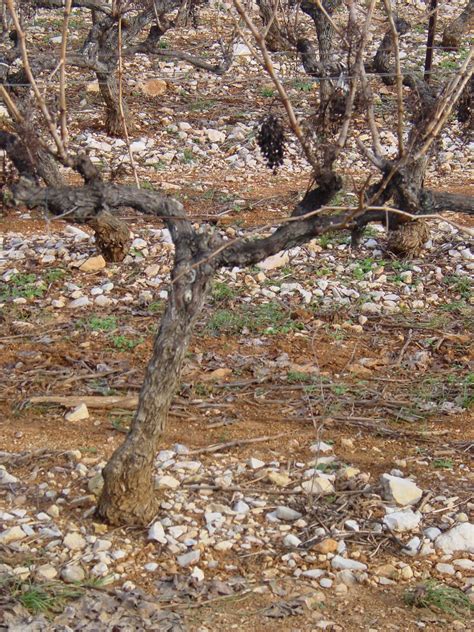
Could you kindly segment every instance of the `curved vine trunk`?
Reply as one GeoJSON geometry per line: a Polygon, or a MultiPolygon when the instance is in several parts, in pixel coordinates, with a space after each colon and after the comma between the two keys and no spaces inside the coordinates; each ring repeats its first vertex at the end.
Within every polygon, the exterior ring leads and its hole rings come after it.
{"type": "MultiPolygon", "coordinates": [[[[317,5],[310,0],[303,0],[301,4],[301,9],[313,19],[315,26],[317,35],[319,50],[319,59],[324,67],[329,67],[333,61],[333,38],[334,30],[330,21],[323,11],[317,7],[317,5]]],[[[331,96],[331,84],[330,79],[320,79],[320,91],[321,105],[324,109],[331,96]]],[[[335,10],[342,4],[342,0],[323,0],[322,5],[328,15],[332,16],[335,10]]]]}
{"type": "Polygon", "coordinates": [[[459,16],[450,22],[444,29],[442,41],[442,46],[451,50],[457,50],[460,46],[462,37],[472,31],[474,27],[474,0],[469,0],[466,6],[459,16]]]}
{"type": "Polygon", "coordinates": [[[277,6],[277,0],[256,0],[261,18],[266,31],[265,40],[268,50],[275,52],[285,50],[288,46],[288,42],[281,32],[277,17],[276,18],[277,6]]]}
{"type": "Polygon", "coordinates": [[[175,282],[154,345],[153,354],[148,366],[137,409],[130,431],[125,441],[115,452],[103,470],[104,486],[97,508],[97,516],[113,525],[134,524],[146,525],[157,514],[158,501],[154,488],[154,462],[159,440],[165,428],[172,398],[178,386],[181,369],[196,320],[202,308],[212,273],[203,271],[201,267],[194,271],[187,266],[177,266],[174,275],[175,282]]]}
{"type": "MultiPolygon", "coordinates": [[[[124,126],[120,110],[119,91],[118,83],[114,71],[110,72],[103,72],[97,71],[96,73],[100,88],[100,91],[105,104],[105,125],[106,131],[109,136],[114,136],[121,137],[124,133],[124,126]]],[[[128,107],[124,99],[122,101],[123,115],[129,131],[131,130],[131,124],[128,107]]]]}

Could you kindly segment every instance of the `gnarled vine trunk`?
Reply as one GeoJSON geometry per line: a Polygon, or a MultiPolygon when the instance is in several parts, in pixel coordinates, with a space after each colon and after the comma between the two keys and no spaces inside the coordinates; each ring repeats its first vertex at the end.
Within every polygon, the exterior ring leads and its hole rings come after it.
{"type": "MultiPolygon", "coordinates": [[[[331,22],[323,11],[317,7],[317,5],[310,0],[303,0],[301,4],[301,9],[313,19],[315,25],[319,49],[319,60],[324,67],[330,67],[333,61],[333,39],[334,29],[331,22]]],[[[321,78],[320,89],[321,105],[323,108],[330,98],[331,94],[331,85],[330,80],[321,78]]],[[[335,10],[342,4],[342,0],[323,0],[322,5],[328,15],[332,16],[335,10]]]]}
{"type": "Polygon", "coordinates": [[[95,240],[97,247],[106,260],[110,262],[121,262],[129,252],[131,240],[130,230],[126,224],[108,211],[102,211],[92,220],[88,222],[95,232],[95,240]]]}
{"type": "Polygon", "coordinates": [[[469,0],[466,6],[459,16],[458,16],[447,25],[443,33],[442,44],[443,47],[451,50],[457,50],[460,46],[462,37],[473,30],[474,26],[474,0],[469,0]]]}
{"type": "Polygon", "coordinates": [[[108,135],[111,136],[122,137],[124,133],[124,120],[130,132],[131,128],[131,123],[128,108],[124,99],[122,99],[122,104],[123,118],[120,110],[119,89],[118,83],[114,71],[110,72],[100,72],[96,72],[101,94],[103,98],[105,106],[105,128],[108,135]]]}
{"type": "Polygon", "coordinates": [[[181,369],[196,320],[202,308],[212,273],[201,269],[191,270],[189,263],[177,265],[174,274],[174,285],[154,345],[153,354],[148,366],[137,409],[130,431],[125,441],[115,452],[103,470],[104,486],[97,508],[97,516],[112,524],[135,524],[146,525],[157,513],[158,501],[154,488],[154,461],[160,438],[165,428],[171,402],[179,383],[181,369]]]}

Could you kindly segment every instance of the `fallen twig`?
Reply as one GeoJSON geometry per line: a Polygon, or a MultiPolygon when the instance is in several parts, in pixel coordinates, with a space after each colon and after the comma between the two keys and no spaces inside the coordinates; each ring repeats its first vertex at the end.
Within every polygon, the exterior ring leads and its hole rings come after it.
{"type": "Polygon", "coordinates": [[[206,447],[193,450],[190,451],[189,454],[193,454],[210,453],[216,452],[227,449],[244,445],[266,442],[270,441],[286,436],[287,433],[278,433],[280,434],[269,436],[264,436],[251,439],[243,439],[220,443],[211,445],[206,447]]]}

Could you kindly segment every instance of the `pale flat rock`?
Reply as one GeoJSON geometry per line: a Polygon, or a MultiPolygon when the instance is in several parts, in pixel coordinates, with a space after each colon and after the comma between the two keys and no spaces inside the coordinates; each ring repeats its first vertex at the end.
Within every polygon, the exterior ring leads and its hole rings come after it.
{"type": "Polygon", "coordinates": [[[406,509],[402,511],[397,511],[387,514],[383,519],[383,523],[393,531],[402,532],[409,531],[417,528],[421,521],[423,515],[419,512],[414,512],[410,509],[406,509]]]}
{"type": "Polygon", "coordinates": [[[295,548],[299,546],[303,542],[295,535],[290,533],[286,535],[283,539],[283,543],[286,547],[291,548],[295,548]]]}
{"type": "Polygon", "coordinates": [[[324,453],[330,452],[333,450],[333,446],[323,441],[318,441],[310,446],[310,451],[314,453],[319,453],[317,452],[324,453]]]}
{"type": "Polygon", "coordinates": [[[383,474],[381,477],[381,482],[383,487],[385,499],[396,503],[403,506],[411,505],[416,503],[421,499],[423,492],[413,481],[388,474],[383,474]]]}
{"type": "Polygon", "coordinates": [[[20,526],[15,526],[0,532],[0,544],[7,544],[21,540],[27,537],[27,535],[20,526]]]}
{"type": "Polygon", "coordinates": [[[61,572],[61,578],[67,583],[74,583],[83,581],[85,578],[85,573],[83,569],[80,565],[76,564],[72,564],[65,567],[61,572]]]}
{"type": "Polygon", "coordinates": [[[212,129],[207,129],[206,133],[209,139],[212,143],[217,143],[225,141],[226,137],[225,133],[218,130],[212,129]]]}
{"type": "Polygon", "coordinates": [[[106,261],[102,255],[96,255],[98,256],[91,257],[84,262],[79,268],[83,272],[89,273],[99,271],[106,267],[106,261]]]}
{"type": "Polygon", "coordinates": [[[444,563],[438,563],[435,568],[439,573],[449,575],[454,575],[455,573],[455,569],[453,565],[452,564],[444,563]]]}
{"type": "Polygon", "coordinates": [[[52,580],[56,578],[58,574],[57,569],[53,565],[49,564],[44,564],[36,569],[36,577],[41,580],[52,580]]]}
{"type": "Polygon", "coordinates": [[[285,487],[291,483],[291,479],[286,473],[282,473],[273,471],[269,471],[267,474],[267,479],[274,484],[279,487],[285,487]]]}
{"type": "Polygon", "coordinates": [[[104,480],[102,474],[98,473],[89,480],[87,485],[88,491],[95,495],[95,496],[99,496],[103,488],[104,484],[104,480]]]}
{"type": "Polygon", "coordinates": [[[268,257],[264,260],[256,264],[260,270],[268,271],[282,267],[289,263],[289,256],[287,252],[279,253],[268,257]]]}
{"type": "Polygon", "coordinates": [[[367,569],[367,565],[361,562],[340,556],[341,555],[336,555],[331,561],[331,565],[333,569],[338,570],[351,570],[362,571],[367,569]]]}
{"type": "Polygon", "coordinates": [[[444,554],[449,555],[455,552],[463,552],[474,553],[474,524],[465,522],[455,526],[448,531],[438,536],[435,541],[435,545],[436,549],[441,550],[444,554]]]}
{"type": "Polygon", "coordinates": [[[89,412],[87,407],[85,403],[81,403],[72,410],[65,415],[65,419],[68,421],[73,422],[81,421],[89,418],[89,412]]]}
{"type": "Polygon", "coordinates": [[[334,493],[335,489],[333,484],[329,479],[321,477],[317,477],[310,480],[304,481],[301,485],[304,491],[310,494],[329,494],[334,493]]]}
{"type": "Polygon", "coordinates": [[[12,475],[2,468],[1,470],[0,468],[0,485],[6,485],[16,483],[20,482],[18,478],[12,475]]]}
{"type": "Polygon", "coordinates": [[[148,539],[151,540],[157,541],[162,544],[166,544],[167,540],[163,526],[160,521],[156,521],[150,528],[148,532],[148,539]]]}
{"type": "Polygon", "coordinates": [[[70,532],[63,538],[63,543],[65,547],[72,551],[78,550],[82,550],[86,546],[86,542],[84,538],[80,533],[76,532],[70,532]]]}
{"type": "Polygon", "coordinates": [[[178,556],[177,561],[180,566],[184,568],[195,564],[199,561],[200,557],[200,550],[192,550],[182,555],[178,556]]]}
{"type": "Polygon", "coordinates": [[[276,510],[276,517],[281,520],[286,521],[293,521],[297,520],[302,517],[301,513],[290,508],[285,506],[279,506],[276,510]]]}
{"type": "Polygon", "coordinates": [[[156,477],[155,482],[155,488],[160,489],[169,489],[173,490],[177,489],[180,485],[180,481],[172,476],[166,475],[160,477],[156,477]]]}

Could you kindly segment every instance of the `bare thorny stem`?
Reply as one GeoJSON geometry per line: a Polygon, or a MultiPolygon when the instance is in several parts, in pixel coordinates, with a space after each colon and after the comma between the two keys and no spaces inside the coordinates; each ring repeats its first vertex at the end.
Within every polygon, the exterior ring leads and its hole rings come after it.
{"type": "Polygon", "coordinates": [[[375,6],[377,0],[371,0],[368,10],[356,58],[354,73],[346,103],[344,117],[339,135],[336,142],[337,155],[343,149],[347,141],[348,132],[349,133],[355,99],[359,80],[362,76],[364,71],[364,53],[368,41],[370,28],[371,23],[375,6]]]}
{"type": "Polygon", "coordinates": [[[262,56],[262,61],[256,56],[257,60],[263,65],[273,82],[278,92],[281,101],[286,111],[291,128],[298,140],[308,161],[314,170],[315,174],[319,174],[320,168],[318,162],[311,149],[307,143],[288,95],[276,73],[267,48],[264,35],[258,29],[239,0],[232,0],[235,8],[251,32],[256,44],[260,51],[262,56]]]}
{"type": "Polygon", "coordinates": [[[119,111],[126,142],[132,170],[137,188],[140,188],[140,184],[136,166],[133,156],[128,129],[127,123],[124,111],[123,98],[123,66],[122,43],[122,18],[120,14],[118,21],[118,79],[119,97],[118,101],[119,105],[119,111]]]}
{"type": "Polygon", "coordinates": [[[474,72],[474,66],[473,62],[474,56],[474,46],[471,46],[469,53],[461,67],[457,73],[445,88],[443,97],[438,103],[436,111],[425,132],[422,146],[415,155],[414,160],[417,160],[427,153],[431,145],[442,129],[451,113],[453,108],[463,91],[465,87],[470,80],[474,72]]]}
{"type": "Polygon", "coordinates": [[[61,138],[65,148],[67,147],[68,140],[67,119],[66,83],[67,76],[66,69],[67,46],[67,42],[69,23],[69,19],[71,14],[72,4],[72,0],[66,0],[64,11],[64,15],[62,27],[61,52],[60,63],[60,79],[59,92],[60,96],[59,100],[60,106],[60,120],[61,138]]]}
{"type": "Polygon", "coordinates": [[[34,93],[35,98],[47,124],[51,136],[56,146],[60,159],[64,164],[68,164],[68,156],[63,142],[58,132],[52,116],[42,95],[39,89],[32,71],[27,51],[25,34],[21,26],[14,0],[6,0],[8,8],[16,30],[24,68],[26,75],[34,93]]]}

